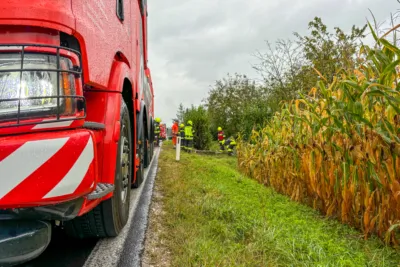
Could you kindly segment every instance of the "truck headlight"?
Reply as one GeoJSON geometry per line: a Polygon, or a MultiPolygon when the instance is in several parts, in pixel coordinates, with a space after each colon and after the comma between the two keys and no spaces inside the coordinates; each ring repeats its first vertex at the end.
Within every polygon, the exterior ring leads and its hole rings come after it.
{"type": "Polygon", "coordinates": [[[73,115],[76,111],[76,102],[74,98],[67,97],[76,95],[75,88],[75,78],[73,74],[64,72],[60,72],[56,70],[71,70],[73,66],[70,59],[63,57],[59,57],[60,63],[59,68],[57,65],[57,55],[26,53],[23,57],[23,63],[21,69],[21,54],[14,53],[0,54],[0,121],[16,119],[19,110],[19,119],[54,116],[58,113],[60,115],[73,115]]]}

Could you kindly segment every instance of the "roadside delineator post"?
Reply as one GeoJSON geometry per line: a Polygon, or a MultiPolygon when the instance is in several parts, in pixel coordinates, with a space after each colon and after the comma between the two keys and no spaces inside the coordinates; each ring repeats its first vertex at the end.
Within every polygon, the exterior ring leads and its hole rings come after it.
{"type": "Polygon", "coordinates": [[[180,155],[181,141],[181,137],[177,137],[176,146],[176,161],[180,161],[180,155]]]}

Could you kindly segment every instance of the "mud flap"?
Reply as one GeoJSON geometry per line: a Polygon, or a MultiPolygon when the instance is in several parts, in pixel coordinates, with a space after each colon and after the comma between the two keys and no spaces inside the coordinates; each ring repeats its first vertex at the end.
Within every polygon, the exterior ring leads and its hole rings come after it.
{"type": "Polygon", "coordinates": [[[28,261],[37,257],[46,249],[50,241],[51,235],[51,227],[50,223],[42,221],[22,220],[5,220],[0,222],[0,266],[13,266],[28,261]]]}

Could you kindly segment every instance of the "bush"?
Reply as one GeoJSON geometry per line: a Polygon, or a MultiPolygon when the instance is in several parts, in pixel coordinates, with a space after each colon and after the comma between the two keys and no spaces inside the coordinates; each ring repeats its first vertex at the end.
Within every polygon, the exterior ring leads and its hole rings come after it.
{"type": "Polygon", "coordinates": [[[193,130],[195,131],[194,136],[194,148],[201,150],[209,149],[211,142],[212,137],[209,130],[210,126],[209,118],[206,109],[202,106],[197,107],[193,106],[189,109],[186,109],[183,115],[184,121],[186,124],[189,119],[193,122],[193,130]]]}

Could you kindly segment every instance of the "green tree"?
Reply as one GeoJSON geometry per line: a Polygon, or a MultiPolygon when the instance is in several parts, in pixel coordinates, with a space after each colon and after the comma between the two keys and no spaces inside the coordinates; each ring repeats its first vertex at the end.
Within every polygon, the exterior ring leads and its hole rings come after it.
{"type": "MultiPolygon", "coordinates": [[[[267,118],[266,114],[257,114],[259,118],[253,118],[250,116],[245,116],[246,112],[249,112],[251,106],[255,103],[260,103],[268,98],[263,87],[259,86],[245,75],[236,74],[232,76],[228,74],[227,77],[217,81],[214,86],[210,89],[206,102],[211,125],[213,133],[216,133],[218,127],[222,127],[227,136],[236,134],[248,128],[242,126],[245,123],[252,124],[257,121],[261,121],[267,118]]],[[[262,103],[267,106],[267,102],[262,103]]]]}
{"type": "Polygon", "coordinates": [[[274,110],[278,110],[280,102],[284,100],[293,99],[297,97],[299,92],[304,88],[305,84],[304,75],[301,75],[306,61],[301,48],[297,43],[291,40],[277,40],[274,45],[266,41],[267,49],[263,52],[258,51],[253,55],[260,61],[252,67],[263,77],[265,90],[267,93],[270,107],[274,110]]]}
{"type": "Polygon", "coordinates": [[[265,100],[261,99],[260,100],[256,100],[249,105],[245,106],[242,115],[241,113],[242,118],[240,119],[241,123],[238,128],[240,133],[242,133],[242,138],[246,139],[249,138],[252,131],[252,129],[259,129],[265,126],[266,122],[271,119],[273,115],[273,111],[269,104],[265,100]]]}
{"type": "Polygon", "coordinates": [[[184,123],[184,117],[185,111],[184,107],[182,103],[181,102],[178,108],[177,115],[176,113],[177,119],[178,119],[180,123],[184,123]]]}
{"type": "Polygon", "coordinates": [[[268,121],[275,112],[280,110],[282,102],[292,101],[309,92],[321,78],[331,83],[334,77],[343,72],[350,73],[363,59],[358,58],[356,52],[360,46],[366,27],[359,28],[353,25],[350,33],[345,33],[342,29],[335,27],[333,32],[329,32],[327,26],[317,17],[308,24],[310,33],[303,36],[295,32],[296,40],[279,40],[273,45],[267,41],[267,50],[263,52],[258,52],[254,55],[259,59],[259,64],[252,66],[263,76],[263,84],[259,85],[252,81],[245,75],[235,73],[215,82],[209,92],[205,102],[210,119],[211,131],[215,134],[219,125],[223,128],[227,136],[241,133],[248,136],[252,129],[261,127],[268,121]]]}
{"type": "Polygon", "coordinates": [[[319,79],[316,70],[330,83],[337,74],[341,71],[350,72],[358,62],[356,55],[356,51],[360,46],[366,27],[358,28],[353,26],[350,33],[346,34],[343,30],[338,27],[334,28],[334,33],[329,32],[327,26],[317,17],[309,23],[310,34],[303,36],[297,33],[294,34],[296,38],[295,40],[278,40],[273,45],[267,41],[267,49],[263,52],[257,51],[254,56],[260,61],[252,67],[263,77],[268,97],[268,104],[275,111],[279,110],[280,102],[299,98],[299,94],[308,93],[311,88],[315,86],[319,79]]]}
{"type": "Polygon", "coordinates": [[[211,135],[209,130],[210,128],[210,123],[208,113],[205,107],[201,105],[196,107],[192,105],[191,108],[184,108],[182,104],[179,106],[178,113],[182,110],[183,111],[182,115],[182,119],[186,124],[190,119],[193,123],[194,137],[193,143],[194,141],[194,148],[201,150],[209,149],[212,140],[211,135]]]}
{"type": "Polygon", "coordinates": [[[326,80],[330,83],[340,70],[348,72],[353,70],[357,62],[356,52],[361,43],[361,39],[365,37],[365,31],[368,25],[364,25],[361,29],[353,25],[349,34],[346,34],[343,30],[338,27],[334,27],[334,33],[329,32],[327,26],[323,23],[321,18],[315,17],[308,25],[311,32],[309,36],[302,36],[296,32],[295,35],[299,44],[302,48],[305,57],[309,63],[309,67],[312,67],[319,71],[326,80]]]}

